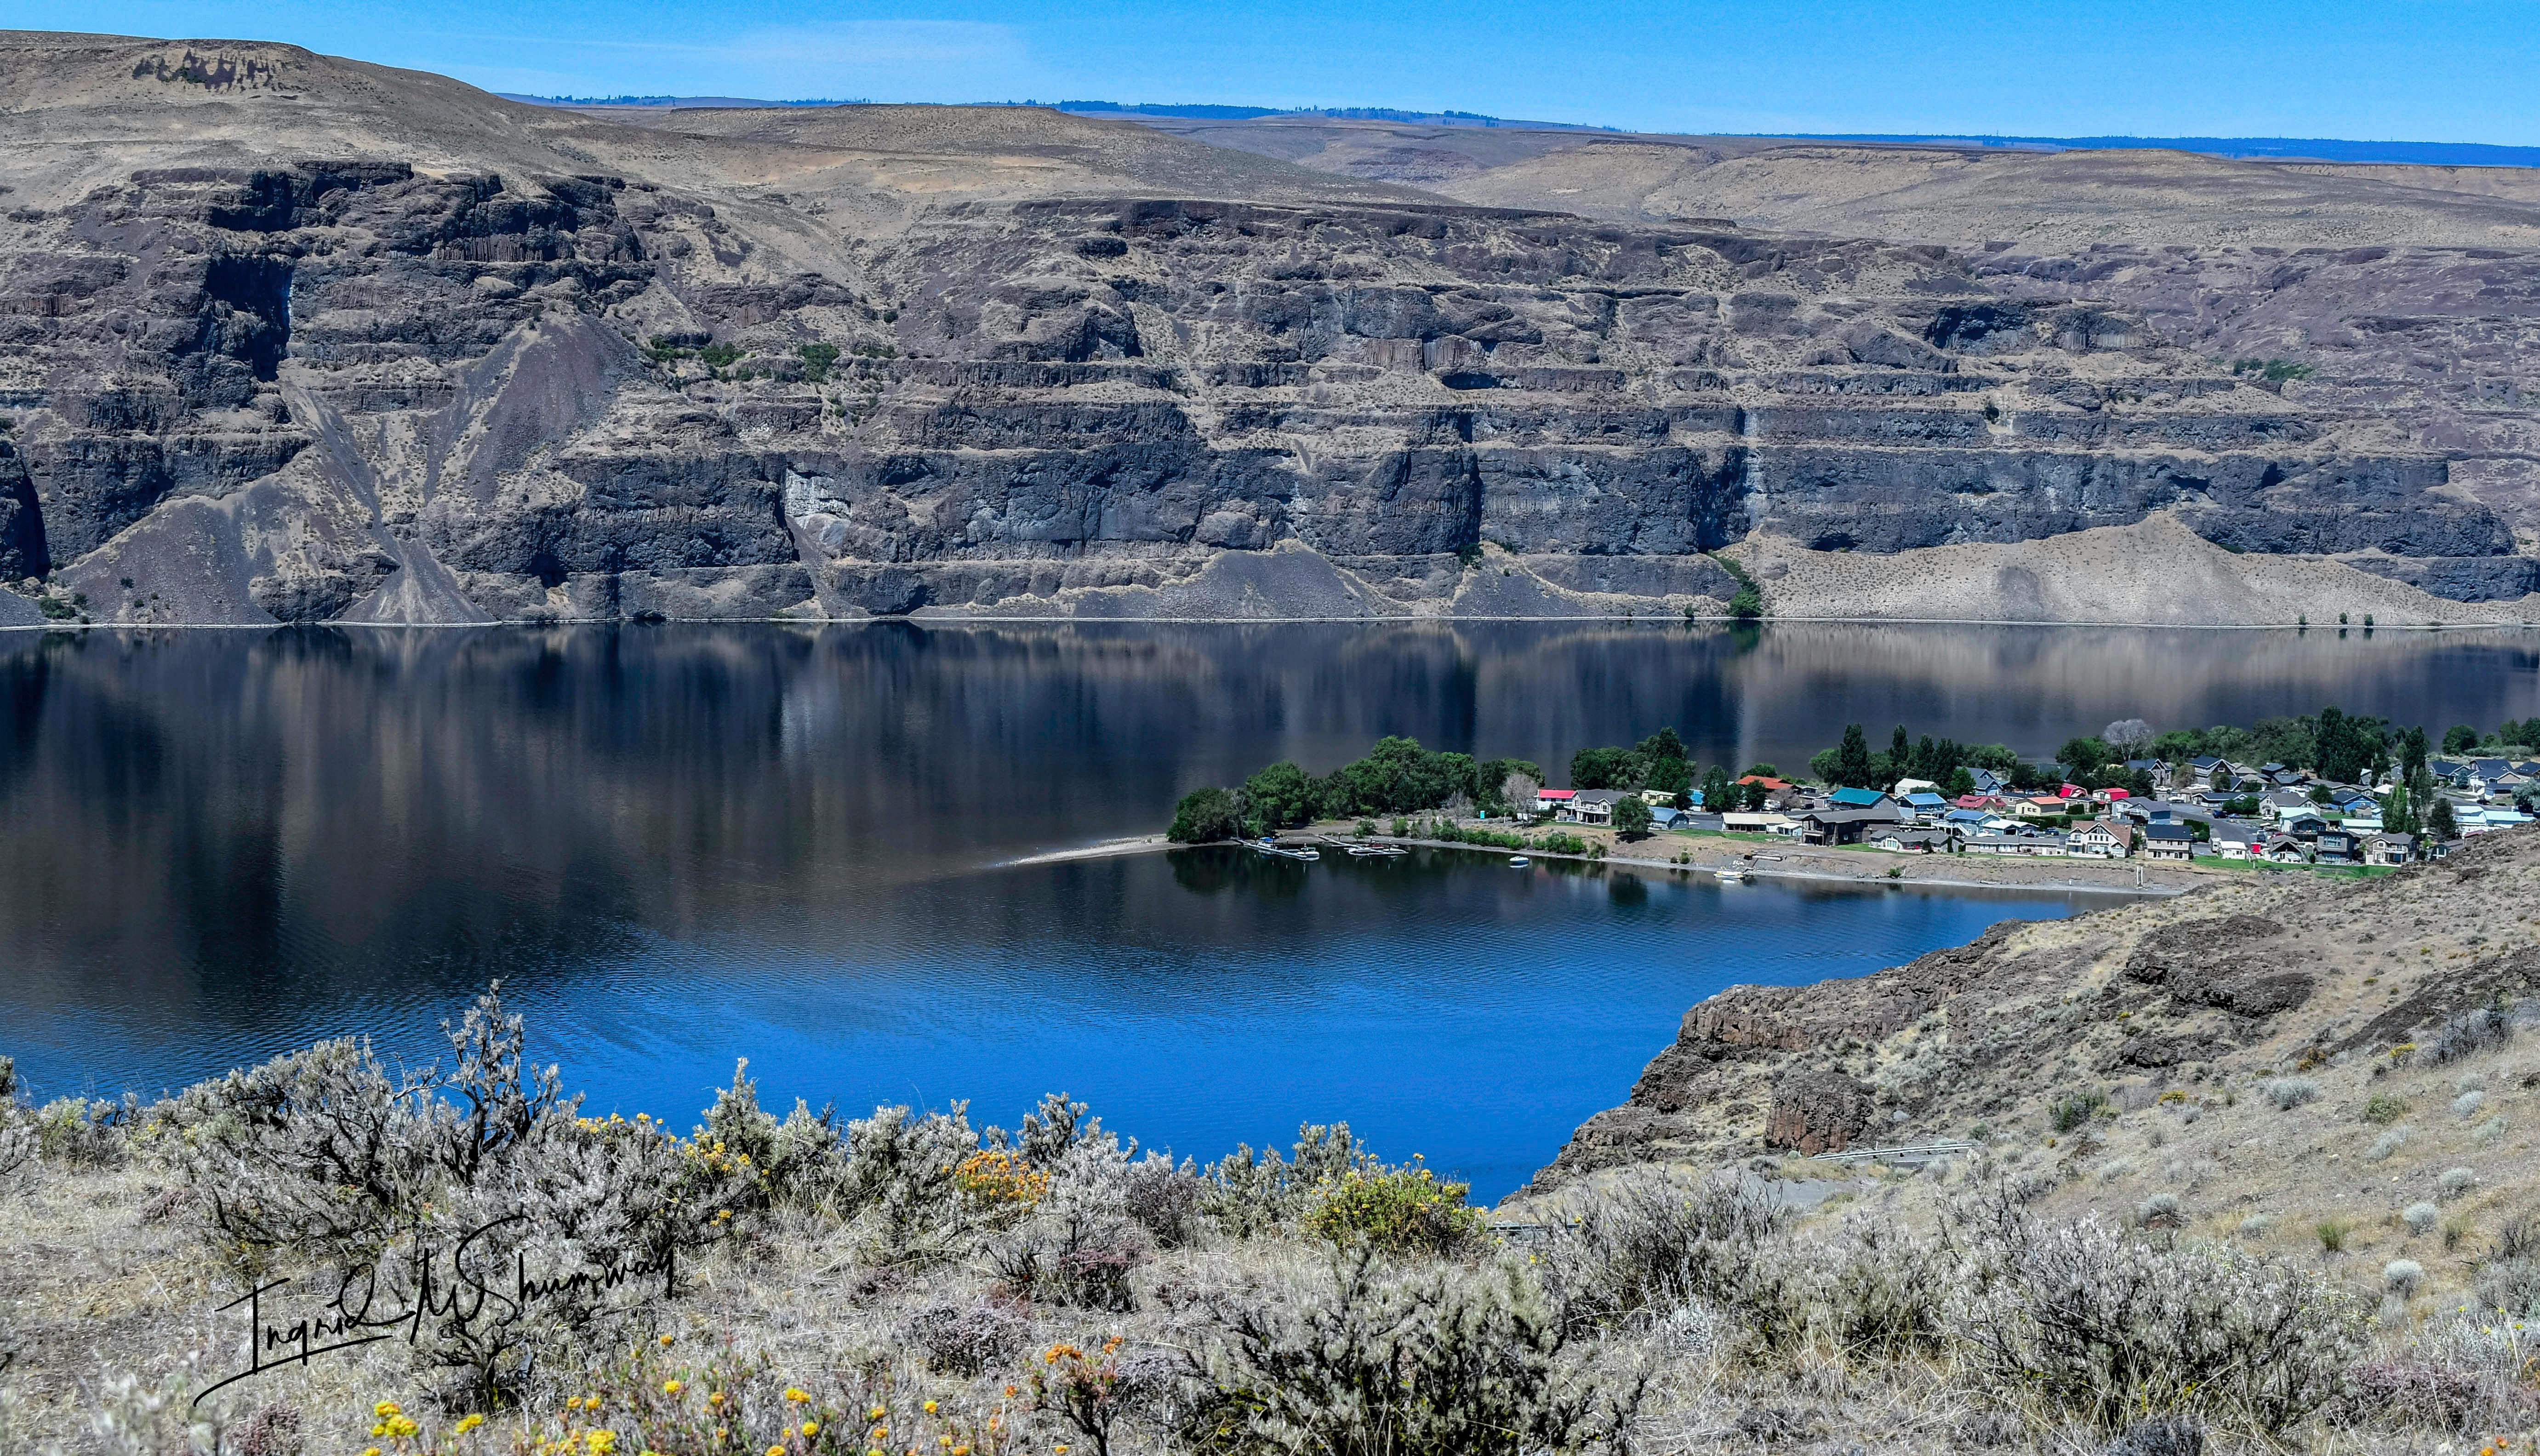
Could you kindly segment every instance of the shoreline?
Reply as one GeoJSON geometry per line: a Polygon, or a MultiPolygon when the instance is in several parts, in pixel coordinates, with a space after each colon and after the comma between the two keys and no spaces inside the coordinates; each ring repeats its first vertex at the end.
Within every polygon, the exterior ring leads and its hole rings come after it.
{"type": "MultiPolygon", "coordinates": [[[[1695,859],[1686,864],[1623,855],[1568,855],[1530,849],[1521,852],[1530,860],[1712,875],[1723,868],[1739,868],[1756,878],[1943,889],[1996,890],[2047,890],[2152,899],[2172,898],[2211,883],[2231,883],[2208,872],[2115,861],[2045,861],[2013,858],[1885,855],[1856,867],[1843,858],[1878,853],[1777,846],[1770,862],[1750,864],[1739,854],[1695,859]],[[1958,871],[1969,859],[2002,874],[1992,877],[1913,873],[1916,867],[1940,862],[1958,871]],[[2143,883],[2116,883],[2118,876],[2131,877],[2140,869],[2143,883]]],[[[983,867],[1008,868],[1098,860],[1186,848],[1249,848],[1249,841],[1218,841],[1211,845],[1175,845],[1160,834],[1120,838],[1003,860],[983,867]]],[[[1371,836],[1362,841],[1347,833],[1310,830],[1296,838],[1318,847],[1358,842],[1507,857],[1520,851],[1416,837],[1371,836]]]]}

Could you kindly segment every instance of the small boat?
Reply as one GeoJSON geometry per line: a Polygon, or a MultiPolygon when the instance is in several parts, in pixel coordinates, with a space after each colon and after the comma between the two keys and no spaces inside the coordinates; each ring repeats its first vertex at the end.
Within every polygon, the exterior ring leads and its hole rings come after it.
{"type": "Polygon", "coordinates": [[[1254,846],[1259,852],[1269,856],[1302,861],[1319,861],[1319,852],[1309,847],[1291,846],[1278,843],[1266,837],[1254,846]]]}
{"type": "Polygon", "coordinates": [[[1408,851],[1404,847],[1381,845],[1351,845],[1347,852],[1353,857],[1398,857],[1407,855],[1408,851]]]}
{"type": "Polygon", "coordinates": [[[1525,856],[1519,855],[1511,857],[1509,864],[1512,867],[1522,867],[1530,865],[1530,860],[1525,856]]]}
{"type": "Polygon", "coordinates": [[[1724,883],[1745,883],[1752,877],[1749,871],[1741,867],[1721,868],[1715,871],[1717,878],[1724,883]]]}

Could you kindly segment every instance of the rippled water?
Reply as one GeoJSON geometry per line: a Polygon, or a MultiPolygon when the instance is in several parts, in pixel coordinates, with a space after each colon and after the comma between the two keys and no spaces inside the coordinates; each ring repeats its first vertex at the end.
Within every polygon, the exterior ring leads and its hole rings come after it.
{"type": "Polygon", "coordinates": [[[1738,635],[1655,627],[1496,624],[1455,628],[1025,626],[979,629],[698,627],[381,633],[0,634],[0,1039],[45,1093],[174,1085],[324,1035],[367,1030],[400,1053],[428,1054],[432,1025],[498,974],[594,1106],[687,1117],[744,1054],[771,1100],[971,1102],[974,1118],[1013,1124],[1039,1090],[1071,1089],[1122,1130],[1199,1156],[1291,1136],[1300,1119],[1347,1119],[1394,1156],[1420,1150],[1495,1195],[1522,1180],[1588,1113],[1616,1102],[1691,1003],[1726,984],[1854,974],[1967,938],[1997,918],[2067,914],[2067,898],[1688,884],[1672,877],[1508,869],[1481,856],[1278,865],[1216,851],[997,868],[1021,854],[1157,828],[1177,794],[1288,755],[1319,771],[1395,731],[1444,747],[1565,761],[1571,748],[1676,725],[1701,758],[1800,760],[1853,718],[2039,749],[2126,715],[2167,726],[2341,705],[2439,727],[2540,713],[2530,638],[1806,628],[1738,635]]]}

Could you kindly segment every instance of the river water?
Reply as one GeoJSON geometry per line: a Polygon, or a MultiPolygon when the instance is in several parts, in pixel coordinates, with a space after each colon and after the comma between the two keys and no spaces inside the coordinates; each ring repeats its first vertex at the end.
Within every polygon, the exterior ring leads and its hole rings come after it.
{"type": "Polygon", "coordinates": [[[0,634],[0,1042],[41,1093],[160,1090],[323,1036],[365,1031],[398,1055],[429,1056],[435,1024],[495,976],[592,1108],[688,1119],[744,1055],[769,1102],[970,1104],[974,1120],[1014,1125],[1040,1090],[1068,1089],[1121,1131],[1201,1158],[1293,1137],[1298,1122],[1346,1120],[1391,1157],[1419,1152],[1494,1197],[1520,1183],[1585,1116],[1617,1102],[1692,1003],[1726,985],[1857,974],[1970,937],[1996,919],[2073,914],[2106,899],[1702,883],[1442,855],[1299,867],[1218,850],[1013,867],[1015,858],[1160,827],[1178,794],[1287,756],[1320,772],[1394,731],[1439,747],[1565,763],[1572,749],[1675,725],[1700,760],[1801,762],[1852,720],[2043,751],[2123,716],[2170,728],[2339,706],[2440,728],[2540,714],[2540,636],[1834,627],[1736,633],[1657,626],[1502,623],[1448,627],[1102,625],[767,627],[0,634]]]}

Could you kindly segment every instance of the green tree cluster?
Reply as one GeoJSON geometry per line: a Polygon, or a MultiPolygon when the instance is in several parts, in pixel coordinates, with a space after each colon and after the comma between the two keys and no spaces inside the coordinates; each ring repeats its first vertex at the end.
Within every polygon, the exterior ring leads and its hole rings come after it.
{"type": "MultiPolygon", "coordinates": [[[[1663,727],[1632,747],[1599,747],[1580,750],[1571,760],[1571,788],[1582,790],[1658,791],[1675,796],[1688,796],[1695,783],[1695,764],[1673,727],[1663,727]]],[[[1689,797],[1678,803],[1680,807],[1689,805],[1689,797]]]]}
{"type": "Polygon", "coordinates": [[[1903,725],[1895,727],[1885,751],[1871,751],[1861,724],[1847,725],[1841,744],[1812,755],[1809,772],[1820,781],[1842,787],[1887,790],[1902,778],[1926,779],[1954,794],[1972,791],[1970,768],[1984,768],[2002,775],[2020,787],[2049,787],[2050,776],[2022,764],[2015,753],[2004,745],[1968,745],[1927,734],[1915,739],[1903,725]]]}
{"type": "Polygon", "coordinates": [[[1319,778],[1289,761],[1275,762],[1252,774],[1238,790],[1203,789],[1182,797],[1167,836],[1178,843],[1194,843],[1269,833],[1325,818],[1358,818],[1427,812],[1460,801],[1494,812],[1508,812],[1504,787],[1515,777],[1540,783],[1542,770],[1531,762],[1511,757],[1477,761],[1467,754],[1427,751],[1413,738],[1387,735],[1366,756],[1319,778]]]}

